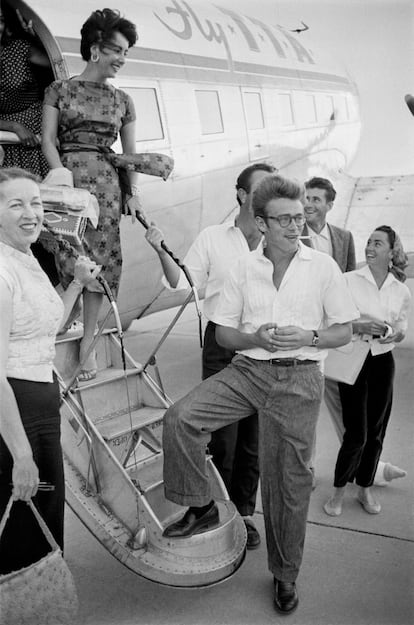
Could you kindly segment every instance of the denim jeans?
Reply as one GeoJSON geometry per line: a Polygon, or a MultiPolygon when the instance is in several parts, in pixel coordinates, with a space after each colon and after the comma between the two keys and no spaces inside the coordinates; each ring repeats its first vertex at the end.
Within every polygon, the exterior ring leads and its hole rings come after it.
{"type": "MultiPolygon", "coordinates": [[[[213,432],[208,448],[214,463],[222,478],[231,499],[242,516],[254,515],[259,479],[258,440],[258,418],[256,413],[237,422],[232,423],[213,432]]],[[[217,343],[215,336],[216,324],[210,321],[206,326],[202,359],[202,375],[204,380],[224,369],[231,361],[235,354],[217,343]]]]}
{"type": "Polygon", "coordinates": [[[257,412],[259,420],[259,454],[263,504],[269,569],[279,581],[296,581],[302,558],[308,508],[312,485],[312,475],[309,469],[310,454],[323,390],[323,377],[317,364],[286,367],[252,359],[240,354],[235,356],[231,364],[216,375],[204,381],[183,398],[166,411],[163,430],[165,495],[169,500],[184,506],[203,506],[211,500],[211,491],[206,466],[205,451],[213,431],[257,412]]]}

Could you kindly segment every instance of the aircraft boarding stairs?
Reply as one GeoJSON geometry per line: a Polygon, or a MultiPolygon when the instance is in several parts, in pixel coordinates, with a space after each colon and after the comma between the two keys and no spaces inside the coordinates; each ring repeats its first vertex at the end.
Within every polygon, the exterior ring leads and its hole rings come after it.
{"type": "Polygon", "coordinates": [[[121,343],[115,331],[104,330],[97,343],[98,376],[93,380],[80,383],[67,393],[64,389],[77,367],[80,335],[68,334],[57,340],[55,366],[60,379],[63,402],[61,407],[62,423],[62,444],[65,462],[66,492],[67,503],[86,526],[117,559],[133,571],[151,580],[172,586],[197,587],[216,583],[231,575],[241,564],[245,555],[246,533],[243,521],[230,501],[223,483],[212,462],[208,460],[208,468],[213,485],[213,495],[219,506],[221,523],[216,529],[185,539],[167,539],[162,536],[163,529],[182,515],[184,509],[166,500],[164,496],[162,469],[163,461],[161,438],[163,415],[170,402],[147,372],[125,351],[125,366],[122,358],[121,343]]]}

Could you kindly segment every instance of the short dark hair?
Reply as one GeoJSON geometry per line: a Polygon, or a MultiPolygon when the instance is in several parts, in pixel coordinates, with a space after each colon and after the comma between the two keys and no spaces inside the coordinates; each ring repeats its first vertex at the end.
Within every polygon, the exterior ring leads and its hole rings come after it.
{"type": "Polygon", "coordinates": [[[325,190],[325,195],[327,202],[334,202],[336,195],[336,191],[332,184],[328,179],[320,177],[314,177],[304,183],[306,189],[312,188],[316,188],[320,189],[325,190]]]}
{"type": "Polygon", "coordinates": [[[134,45],[138,37],[135,25],[130,21],[122,17],[118,11],[106,8],[102,10],[97,10],[93,12],[83,25],[81,29],[81,41],[80,50],[82,58],[86,61],[89,61],[91,56],[91,46],[95,44],[101,44],[105,42],[109,42],[113,37],[114,33],[119,32],[126,38],[130,48],[134,45]]]}
{"type": "MultiPolygon", "coordinates": [[[[266,172],[270,174],[275,173],[276,169],[273,165],[266,163],[258,162],[260,163],[255,163],[245,168],[240,174],[237,179],[236,184],[236,190],[243,189],[246,193],[250,193],[251,189],[251,180],[252,174],[256,171],[262,171],[266,172]]],[[[237,200],[240,206],[242,204],[237,196],[237,200]]]]}
{"type": "Polygon", "coordinates": [[[260,216],[266,218],[266,206],[271,200],[278,199],[286,199],[302,201],[304,190],[303,185],[296,180],[285,178],[277,174],[265,178],[258,184],[253,193],[252,205],[255,217],[260,216]]]}

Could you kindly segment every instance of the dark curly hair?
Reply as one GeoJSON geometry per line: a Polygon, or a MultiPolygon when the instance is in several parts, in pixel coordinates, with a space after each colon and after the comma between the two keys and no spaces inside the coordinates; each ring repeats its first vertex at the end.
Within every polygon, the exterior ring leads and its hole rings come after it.
{"type": "Polygon", "coordinates": [[[136,43],[138,37],[135,25],[130,21],[122,17],[118,11],[106,8],[102,10],[97,10],[93,12],[83,25],[81,29],[81,41],[80,50],[82,58],[86,61],[89,61],[91,56],[91,46],[95,44],[99,45],[112,39],[114,34],[117,32],[121,33],[127,40],[130,48],[136,43]]]}

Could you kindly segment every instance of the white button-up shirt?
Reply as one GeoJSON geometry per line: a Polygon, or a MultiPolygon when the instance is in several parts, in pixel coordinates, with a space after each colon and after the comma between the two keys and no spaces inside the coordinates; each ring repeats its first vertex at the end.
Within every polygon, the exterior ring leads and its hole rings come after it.
{"type": "MultiPolygon", "coordinates": [[[[314,250],[300,243],[298,251],[290,263],[277,290],[273,282],[273,264],[263,253],[262,247],[240,258],[230,271],[221,294],[219,302],[212,320],[219,325],[234,328],[246,333],[254,333],[263,323],[274,322],[281,326],[293,325],[308,330],[326,328],[333,324],[346,323],[360,317],[347,287],[345,279],[336,262],[329,256],[314,250]]],[[[288,358],[297,357],[302,359],[323,360],[327,354],[327,350],[307,346],[295,350],[271,352],[259,347],[238,351],[250,357],[261,360],[276,358],[288,358]]]]}
{"type": "Polygon", "coordinates": [[[47,276],[32,253],[26,254],[19,251],[10,246],[0,242],[0,279],[5,282],[10,290],[12,297],[13,315],[9,341],[9,350],[6,371],[8,377],[44,382],[51,382],[53,378],[53,362],[55,355],[55,338],[63,316],[64,309],[63,302],[51,284],[47,276]]]}
{"type": "MultiPolygon", "coordinates": [[[[370,268],[366,265],[361,268],[344,274],[355,304],[360,312],[361,317],[367,316],[372,317],[389,324],[396,331],[406,332],[407,328],[411,294],[407,286],[399,281],[392,273],[388,273],[387,278],[379,290],[370,268]]],[[[390,351],[395,347],[395,343],[381,344],[378,340],[367,336],[370,343],[372,355],[382,354],[390,351]]]]}
{"type": "MultiPolygon", "coordinates": [[[[205,295],[203,307],[204,315],[208,320],[212,320],[221,290],[230,268],[239,257],[250,252],[249,246],[243,232],[232,221],[222,224],[210,226],[201,231],[188,251],[183,262],[189,270],[196,288],[201,289],[205,288],[205,295]]],[[[167,280],[163,277],[163,285],[172,290],[188,289],[188,283],[183,273],[180,271],[180,277],[175,289],[171,289],[167,280]]]]}
{"type": "Polygon", "coordinates": [[[330,233],[326,223],[320,233],[318,233],[311,228],[309,224],[307,224],[308,232],[310,237],[310,241],[313,248],[319,251],[330,255],[331,256],[333,255],[333,251],[330,233]]]}

